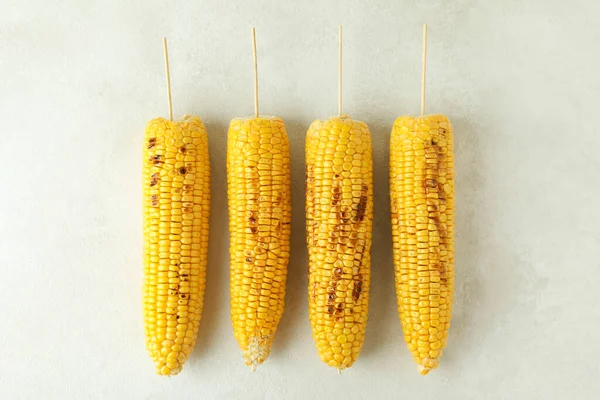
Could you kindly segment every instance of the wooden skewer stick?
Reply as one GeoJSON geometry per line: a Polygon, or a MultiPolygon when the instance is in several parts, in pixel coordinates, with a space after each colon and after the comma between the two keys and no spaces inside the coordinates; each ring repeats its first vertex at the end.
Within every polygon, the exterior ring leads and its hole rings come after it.
{"type": "Polygon", "coordinates": [[[172,98],[171,89],[170,72],[168,56],[168,52],[167,41],[166,37],[163,37],[163,45],[165,64],[166,75],[167,89],[168,99],[169,113],[169,117],[170,121],[173,121],[173,115],[172,98]]]}
{"type": "Polygon", "coordinates": [[[426,64],[427,42],[427,24],[423,24],[423,32],[422,55],[422,75],[421,98],[421,116],[424,116],[425,112],[426,85],[426,64]]]}
{"type": "Polygon", "coordinates": [[[258,96],[258,80],[257,61],[256,38],[255,29],[253,26],[251,33],[252,32],[253,59],[254,65],[254,107],[255,117],[257,118],[259,117],[258,96]]]}
{"type": "Polygon", "coordinates": [[[339,27],[339,42],[338,65],[338,113],[340,117],[342,114],[342,24],[339,27]]]}

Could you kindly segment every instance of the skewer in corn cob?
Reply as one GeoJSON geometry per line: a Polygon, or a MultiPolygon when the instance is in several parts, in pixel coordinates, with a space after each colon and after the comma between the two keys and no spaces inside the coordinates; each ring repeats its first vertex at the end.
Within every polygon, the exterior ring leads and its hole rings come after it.
{"type": "MultiPolygon", "coordinates": [[[[366,124],[341,114],[341,82],[340,78],[339,116],[326,121],[315,120],[307,131],[306,143],[306,223],[309,258],[308,278],[309,316],[316,345],[320,358],[329,365],[342,370],[351,366],[357,359],[364,341],[368,309],[370,274],[370,251],[372,239],[373,200],[372,169],[372,149],[370,133],[366,124]]],[[[341,30],[340,26],[340,71],[341,67],[341,30]]]]}
{"type": "MultiPolygon", "coordinates": [[[[451,315],[454,278],[454,175],[453,133],[450,121],[443,115],[424,115],[425,62],[423,68],[422,108],[421,117],[400,117],[395,121],[390,140],[390,183],[391,217],[396,286],[399,313],[406,343],[423,376],[438,366],[442,350],[446,344],[451,315]]],[[[424,25],[424,51],[425,55],[426,29],[424,25]]]]}
{"type": "Polygon", "coordinates": [[[277,117],[258,116],[258,103],[255,36],[253,27],[252,31],[255,62],[255,116],[251,118],[237,118],[232,120],[229,128],[227,148],[227,169],[229,206],[231,315],[235,338],[243,352],[244,361],[253,370],[268,357],[277,327],[283,312],[287,270],[290,248],[291,199],[290,194],[290,159],[288,139],[283,121],[277,117]]]}
{"type": "MultiPolygon", "coordinates": [[[[146,125],[143,147],[143,223],[144,239],[143,256],[144,268],[143,301],[146,347],[156,366],[157,373],[163,375],[178,375],[194,346],[202,313],[206,271],[210,198],[210,170],[206,129],[198,117],[184,116],[181,121],[173,121],[169,89],[170,120],[155,118],[146,125]]],[[[168,62],[166,44],[164,40],[168,82],[168,62]]]]}

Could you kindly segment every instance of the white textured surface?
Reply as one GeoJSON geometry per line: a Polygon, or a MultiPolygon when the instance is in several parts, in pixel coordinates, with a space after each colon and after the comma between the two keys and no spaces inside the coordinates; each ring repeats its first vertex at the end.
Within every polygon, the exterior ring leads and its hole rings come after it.
{"type": "Polygon", "coordinates": [[[599,159],[600,135],[595,121],[600,102],[598,2],[578,0],[436,1],[179,1],[47,1],[3,0],[0,15],[0,322],[0,399],[306,399],[415,398],[474,399],[511,398],[528,399],[597,398],[600,345],[599,159]],[[213,200],[207,298],[198,345],[183,373],[173,379],[158,377],[144,347],[141,311],[141,137],[146,120],[166,114],[161,35],[169,37],[175,114],[195,113],[206,121],[210,137],[213,200]],[[310,121],[336,113],[337,24],[345,24],[345,111],[371,126],[375,150],[376,205],[370,314],[365,346],[357,364],[341,375],[318,360],[308,324],[303,214],[303,139],[310,121]],[[393,283],[387,190],[387,142],[395,116],[419,111],[421,23],[430,23],[428,111],[446,113],[455,125],[457,172],[456,308],[448,344],[440,368],[426,377],[419,376],[402,340],[393,283]],[[229,322],[225,150],[226,128],[231,118],[253,113],[250,26],[257,25],[262,111],[285,119],[292,144],[294,218],[287,305],[270,359],[253,375],[243,364],[229,322]]]}

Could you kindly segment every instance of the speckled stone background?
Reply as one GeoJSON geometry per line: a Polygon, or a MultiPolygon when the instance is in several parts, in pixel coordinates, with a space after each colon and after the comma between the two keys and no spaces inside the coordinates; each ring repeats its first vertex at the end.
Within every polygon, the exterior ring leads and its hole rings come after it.
{"type": "Polygon", "coordinates": [[[600,207],[598,110],[600,106],[599,44],[600,3],[587,0],[403,1],[84,1],[2,0],[0,15],[0,303],[0,399],[20,399],[594,399],[598,397],[600,345],[600,207]],[[141,306],[141,141],[145,121],[167,113],[161,41],[163,34],[169,38],[175,115],[194,113],[204,119],[209,130],[213,195],[207,293],[198,345],[184,371],[173,379],[158,377],[144,347],[141,306]],[[337,113],[337,24],[344,24],[344,111],[370,125],[374,144],[376,214],[374,228],[371,303],[366,341],[359,362],[341,375],[318,360],[308,321],[303,211],[303,140],[310,121],[337,113]],[[396,116],[419,112],[421,23],[429,23],[429,75],[427,111],[448,114],[455,126],[457,186],[456,283],[455,311],[447,347],[440,368],[426,377],[419,376],[402,339],[393,283],[387,173],[389,131],[396,116]],[[254,375],[244,366],[229,323],[228,246],[225,180],[226,127],[232,117],[252,114],[251,25],[257,26],[261,112],[279,115],[286,121],[292,149],[294,216],[287,303],[270,359],[254,375]]]}

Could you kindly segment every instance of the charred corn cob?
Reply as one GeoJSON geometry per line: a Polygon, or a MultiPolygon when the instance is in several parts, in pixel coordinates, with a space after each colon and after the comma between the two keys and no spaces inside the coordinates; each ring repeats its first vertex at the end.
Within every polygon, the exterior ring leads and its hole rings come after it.
{"type": "Polygon", "coordinates": [[[147,350],[155,363],[159,375],[174,375],[180,372],[183,365],[192,351],[196,340],[203,304],[206,273],[210,192],[209,187],[210,171],[206,131],[200,118],[185,116],[182,121],[175,122],[159,118],[150,121],[146,127],[143,148],[143,219],[144,241],[143,255],[144,269],[143,298],[144,320],[147,350]]]}
{"type": "Polygon", "coordinates": [[[406,342],[421,373],[425,374],[437,367],[447,338],[451,315],[454,279],[454,164],[452,127],[449,119],[441,114],[422,117],[401,117],[396,120],[391,134],[390,153],[390,184],[391,218],[396,287],[399,313],[406,342]]]}
{"type": "Polygon", "coordinates": [[[284,299],[290,248],[291,201],[290,196],[290,160],[288,139],[283,121],[276,117],[233,119],[229,127],[227,149],[227,167],[229,204],[231,316],[235,337],[243,353],[245,362],[253,370],[268,357],[275,333],[284,309],[284,299]]]}
{"type": "Polygon", "coordinates": [[[326,363],[341,370],[352,366],[358,357],[364,340],[368,309],[370,274],[370,251],[372,238],[373,199],[372,176],[372,149],[370,133],[365,123],[343,116],[324,121],[317,120],[310,126],[306,140],[306,223],[309,258],[308,278],[309,314],[313,335],[320,358],[326,363]]]}

